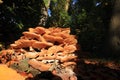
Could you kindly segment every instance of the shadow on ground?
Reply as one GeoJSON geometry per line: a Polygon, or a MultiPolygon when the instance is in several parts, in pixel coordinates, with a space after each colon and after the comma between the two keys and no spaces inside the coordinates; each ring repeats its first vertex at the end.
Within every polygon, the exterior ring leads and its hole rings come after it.
{"type": "Polygon", "coordinates": [[[120,70],[113,69],[103,66],[105,65],[97,64],[88,64],[84,63],[84,61],[83,60],[79,60],[77,63],[77,66],[75,70],[76,74],[78,78],[78,80],[120,80],[120,70]]]}

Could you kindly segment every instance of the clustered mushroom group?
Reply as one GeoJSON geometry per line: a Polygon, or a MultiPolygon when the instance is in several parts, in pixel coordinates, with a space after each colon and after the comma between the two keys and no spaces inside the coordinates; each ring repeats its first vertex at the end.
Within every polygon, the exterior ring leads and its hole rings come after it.
{"type": "Polygon", "coordinates": [[[77,41],[75,37],[75,36],[70,34],[70,28],[54,28],[56,27],[49,28],[37,27],[35,28],[29,28],[29,31],[23,32],[23,36],[12,44],[11,43],[10,48],[1,51],[0,58],[1,63],[6,64],[9,66],[13,65],[15,63],[20,64],[20,61],[25,60],[27,60],[27,64],[31,67],[39,71],[40,72],[46,71],[50,71],[55,75],[59,76],[64,80],[77,80],[77,79],[73,70],[74,70],[76,63],[76,61],[75,63],[77,57],[74,53],[77,49],[76,47],[77,41]]]}

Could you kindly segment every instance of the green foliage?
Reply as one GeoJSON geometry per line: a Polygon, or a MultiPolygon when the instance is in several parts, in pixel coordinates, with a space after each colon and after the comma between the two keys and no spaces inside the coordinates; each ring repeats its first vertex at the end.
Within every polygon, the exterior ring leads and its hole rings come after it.
{"type": "Polygon", "coordinates": [[[68,27],[70,22],[71,18],[68,14],[67,12],[63,11],[60,12],[60,17],[59,24],[58,25],[62,27],[68,27]]]}
{"type": "Polygon", "coordinates": [[[82,9],[81,13],[79,14],[78,15],[78,21],[83,21],[87,18],[87,14],[85,10],[86,9],[82,9]]]}
{"type": "Polygon", "coordinates": [[[77,34],[79,43],[84,51],[94,51],[92,52],[99,51],[97,52],[104,50],[107,44],[106,43],[108,42],[106,42],[108,38],[109,23],[110,21],[111,15],[108,13],[112,13],[113,1],[111,0],[104,0],[106,1],[100,0],[78,0],[74,5],[70,5],[72,6],[70,9],[69,14],[70,14],[72,18],[71,29],[73,34],[77,34]],[[95,5],[98,3],[100,5],[95,5]]]}
{"type": "Polygon", "coordinates": [[[49,8],[50,2],[50,0],[43,0],[46,7],[47,8],[49,8]]]}
{"type": "Polygon", "coordinates": [[[71,19],[71,18],[68,14],[68,13],[65,8],[67,1],[63,0],[51,0],[50,4],[51,16],[52,17],[49,17],[47,25],[48,26],[62,27],[68,27],[70,25],[71,19]]]}
{"type": "Polygon", "coordinates": [[[8,44],[16,39],[18,39],[21,34],[21,32],[22,32],[30,27],[32,27],[37,26],[39,22],[42,15],[41,13],[41,9],[44,5],[43,1],[41,0],[34,0],[36,1],[32,0],[3,0],[5,1],[1,4],[0,5],[0,39],[1,39],[0,41],[5,43],[8,44]]]}

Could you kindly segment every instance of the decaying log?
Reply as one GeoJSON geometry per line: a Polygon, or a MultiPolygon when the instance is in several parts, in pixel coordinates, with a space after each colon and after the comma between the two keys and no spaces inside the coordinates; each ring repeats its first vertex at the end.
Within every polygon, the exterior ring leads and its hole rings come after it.
{"type": "MultiPolygon", "coordinates": [[[[76,40],[75,36],[70,34],[70,28],[50,28],[37,27],[35,28],[29,28],[29,30],[24,32],[23,31],[23,36],[19,37],[21,38],[19,39],[12,44],[11,44],[9,49],[5,50],[2,50],[0,55],[0,59],[3,64],[7,64],[9,66],[13,65],[12,66],[16,67],[18,66],[13,63],[22,64],[21,60],[22,61],[24,62],[25,59],[26,64],[28,64],[26,68],[28,68],[28,71],[31,71],[31,66],[33,70],[34,69],[39,70],[39,72],[48,71],[50,71],[54,73],[52,74],[59,76],[64,80],[77,80],[77,79],[73,70],[76,65],[76,63],[75,61],[77,57],[74,53],[77,49],[76,47],[77,43],[77,38],[76,40]],[[26,60],[27,58],[27,62],[26,60]],[[54,72],[55,70],[55,74],[54,72]]],[[[24,69],[21,70],[24,71],[24,69]]],[[[25,70],[26,72],[26,69],[25,70]]]]}

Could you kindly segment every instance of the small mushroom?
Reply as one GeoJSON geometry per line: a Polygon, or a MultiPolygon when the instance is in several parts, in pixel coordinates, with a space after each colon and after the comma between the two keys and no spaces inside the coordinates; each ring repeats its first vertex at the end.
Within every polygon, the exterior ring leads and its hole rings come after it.
{"type": "Polygon", "coordinates": [[[77,58],[77,56],[71,56],[65,55],[67,56],[57,56],[56,60],[57,59],[61,61],[59,62],[64,62],[72,60],[75,61],[73,60],[77,58]]]}
{"type": "Polygon", "coordinates": [[[11,44],[10,47],[13,48],[19,48],[17,49],[22,48],[26,48],[32,46],[32,44],[36,41],[34,40],[27,40],[21,39],[16,41],[15,40],[15,44],[11,44]]]}
{"type": "Polygon", "coordinates": [[[76,65],[76,63],[74,62],[63,62],[65,63],[61,64],[64,68],[65,67],[72,65],[76,65]]]}
{"type": "Polygon", "coordinates": [[[47,54],[50,55],[55,54],[61,51],[63,51],[63,47],[59,46],[54,46],[50,47],[47,51],[47,54]]]}
{"type": "Polygon", "coordinates": [[[41,71],[48,71],[51,66],[50,64],[45,64],[41,62],[36,60],[37,59],[32,59],[28,61],[29,65],[33,66],[32,67],[41,71]]]}
{"type": "Polygon", "coordinates": [[[53,56],[44,56],[42,57],[40,56],[35,59],[39,60],[53,60],[57,57],[55,55],[53,56]]]}
{"type": "Polygon", "coordinates": [[[41,27],[36,27],[34,30],[35,33],[40,34],[44,34],[45,32],[45,28],[41,27]]]}
{"type": "Polygon", "coordinates": [[[37,34],[29,32],[23,32],[24,36],[28,38],[29,39],[35,39],[40,40],[40,36],[37,34]]]}
{"type": "Polygon", "coordinates": [[[32,28],[27,29],[30,31],[28,32],[34,33],[34,30],[36,29],[32,28]]]}
{"type": "Polygon", "coordinates": [[[35,48],[39,49],[44,48],[51,46],[53,46],[53,44],[48,42],[40,42],[36,41],[33,45],[32,43],[32,47],[35,48]]]}
{"type": "Polygon", "coordinates": [[[64,48],[64,52],[71,53],[75,52],[77,50],[76,46],[72,45],[65,45],[64,48]]]}
{"type": "Polygon", "coordinates": [[[46,34],[42,36],[46,39],[46,41],[54,42],[52,43],[56,42],[61,43],[63,42],[63,38],[62,37],[54,36],[46,34]]]}
{"type": "Polygon", "coordinates": [[[25,52],[25,57],[28,58],[36,58],[37,57],[39,53],[37,52],[27,52],[26,54],[25,52]]]}
{"type": "Polygon", "coordinates": [[[72,45],[76,45],[77,44],[77,40],[76,40],[74,35],[69,35],[69,37],[64,39],[63,43],[65,44],[72,45]]]}

